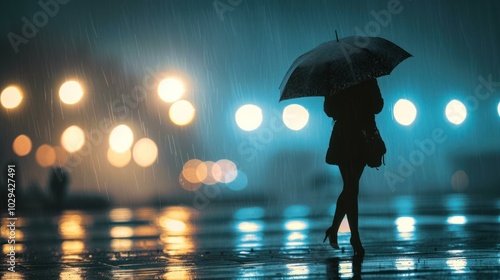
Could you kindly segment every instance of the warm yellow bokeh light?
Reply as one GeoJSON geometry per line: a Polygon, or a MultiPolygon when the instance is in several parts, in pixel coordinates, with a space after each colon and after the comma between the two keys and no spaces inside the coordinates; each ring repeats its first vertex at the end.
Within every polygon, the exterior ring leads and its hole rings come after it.
{"type": "Polygon", "coordinates": [[[60,87],[59,92],[59,96],[62,102],[69,105],[78,103],[81,99],[83,96],[83,90],[81,86],[78,82],[74,81],[70,81],[66,82],[60,87]]]}
{"type": "Polygon", "coordinates": [[[169,111],[169,115],[172,122],[180,126],[186,125],[190,123],[193,119],[195,115],[195,109],[194,107],[189,101],[185,100],[181,100],[176,102],[170,107],[169,111]]]}
{"type": "Polygon", "coordinates": [[[199,180],[203,183],[207,185],[212,185],[216,183],[217,183],[217,181],[214,176],[213,174],[215,174],[220,177],[221,170],[219,166],[214,162],[210,161],[206,161],[198,166],[196,170],[196,174],[199,180]]]}
{"type": "Polygon", "coordinates": [[[43,144],[37,149],[36,154],[36,159],[38,164],[43,167],[48,167],[54,165],[56,161],[56,153],[54,149],[54,148],[49,145],[45,144],[43,144]]]}
{"type": "Polygon", "coordinates": [[[11,109],[16,107],[19,106],[23,98],[21,91],[16,87],[12,86],[9,86],[3,90],[0,96],[0,101],[2,105],[3,106],[8,109],[11,109]]]}
{"type": "Polygon", "coordinates": [[[32,143],[29,137],[23,134],[15,138],[13,142],[13,151],[19,156],[25,156],[30,153],[30,152],[32,148],[32,143]]]}
{"type": "Polygon", "coordinates": [[[109,163],[113,166],[119,168],[126,166],[130,161],[132,156],[131,153],[130,149],[125,151],[126,152],[119,153],[110,148],[109,148],[107,152],[107,158],[109,163]]]}
{"type": "Polygon", "coordinates": [[[138,140],[133,149],[133,156],[134,160],[139,166],[143,167],[147,167],[151,165],[156,161],[158,154],[158,149],[154,141],[148,138],[143,138],[138,140]]]}
{"type": "Polygon", "coordinates": [[[132,130],[126,125],[119,125],[113,129],[110,135],[109,140],[110,148],[112,149],[118,153],[122,153],[130,149],[131,146],[134,138],[132,130]]]}
{"type": "Polygon", "coordinates": [[[306,126],[308,122],[309,118],[309,114],[307,110],[302,106],[297,104],[291,104],[286,107],[283,111],[282,118],[285,125],[289,128],[296,131],[300,130],[306,126]]]}
{"type": "Polygon", "coordinates": [[[134,234],[134,232],[132,228],[127,226],[116,226],[110,229],[110,236],[113,238],[125,238],[132,237],[134,234]]]}
{"type": "Polygon", "coordinates": [[[127,208],[114,208],[116,209],[111,210],[108,215],[109,219],[113,222],[127,222],[131,221],[133,217],[133,211],[127,208]]]}
{"type": "MultiPolygon", "coordinates": [[[[185,178],[184,173],[184,169],[183,172],[180,173],[179,178],[179,183],[182,188],[188,191],[194,191],[198,190],[201,186],[202,185],[201,181],[193,182],[190,181],[185,178]]],[[[196,177],[196,169],[189,168],[191,169],[188,170],[192,170],[194,171],[194,175],[192,176],[196,177]]]]}
{"type": "MultiPolygon", "coordinates": [[[[158,236],[160,233],[157,227],[156,226],[148,225],[141,225],[143,226],[138,226],[134,227],[134,236],[137,237],[147,237],[158,236]]],[[[156,246],[156,242],[154,241],[153,242],[156,246]]]]}
{"type": "Polygon", "coordinates": [[[61,244],[61,248],[64,255],[69,255],[80,254],[84,251],[85,245],[82,241],[78,240],[68,240],[66,241],[65,241],[61,244]]]}
{"type": "MultiPolygon", "coordinates": [[[[3,274],[7,277],[3,278],[0,278],[0,279],[5,280],[3,279],[14,280],[23,280],[25,279],[22,274],[16,275],[20,271],[14,272],[10,272],[8,273],[3,274]]],[[[18,243],[16,243],[15,246],[15,253],[23,253],[25,252],[25,248],[24,244],[18,243]]],[[[2,250],[4,254],[8,254],[12,252],[11,248],[12,244],[7,244],[7,243],[3,245],[2,250]]]]}
{"type": "Polygon", "coordinates": [[[183,167],[182,174],[185,180],[186,180],[191,183],[200,183],[201,181],[198,177],[196,171],[199,165],[203,164],[203,162],[197,159],[192,159],[185,163],[183,167]]]}
{"type": "Polygon", "coordinates": [[[216,181],[220,182],[221,183],[229,183],[235,180],[238,174],[238,172],[237,167],[235,163],[231,161],[226,159],[223,159],[216,162],[218,169],[212,170],[212,173],[216,181]],[[220,170],[219,174],[217,172],[220,170]]]}
{"type": "MultiPolygon", "coordinates": [[[[160,237],[161,241],[165,246],[163,252],[173,256],[176,255],[182,256],[194,252],[196,248],[196,243],[195,245],[192,239],[185,236],[171,236],[168,232],[164,232],[160,237]]],[[[185,270],[187,266],[179,266],[169,265],[168,268],[169,271],[174,271],[174,273],[168,273],[164,275],[169,275],[164,279],[189,279],[194,278],[185,270]],[[187,275],[187,277],[184,276],[187,275]]]]}
{"type": "Polygon", "coordinates": [[[187,227],[185,223],[183,221],[172,219],[162,219],[160,225],[165,229],[170,232],[175,233],[179,233],[185,231],[187,227]]]}
{"type": "Polygon", "coordinates": [[[243,130],[248,131],[252,131],[258,128],[261,124],[263,120],[262,110],[257,106],[250,104],[248,104],[243,106],[238,109],[235,115],[236,122],[239,127],[243,130]]]}
{"type": "Polygon", "coordinates": [[[79,127],[75,125],[68,127],[63,133],[61,137],[61,143],[63,147],[67,151],[71,153],[75,152],[81,149],[85,142],[85,135],[83,130],[79,127]]]}
{"type": "Polygon", "coordinates": [[[68,239],[79,239],[84,238],[86,234],[85,229],[83,225],[83,219],[82,215],[78,214],[66,214],[60,217],[59,223],[59,232],[62,237],[68,239]]]}
{"type": "Polygon", "coordinates": [[[185,92],[185,88],[183,84],[179,79],[173,78],[168,78],[161,81],[158,86],[158,93],[161,99],[166,102],[171,103],[176,101],[179,100],[184,93],[185,92]]]}
{"type": "Polygon", "coordinates": [[[110,246],[112,250],[117,251],[128,251],[133,247],[133,243],[132,240],[128,239],[112,239],[110,246]]]}

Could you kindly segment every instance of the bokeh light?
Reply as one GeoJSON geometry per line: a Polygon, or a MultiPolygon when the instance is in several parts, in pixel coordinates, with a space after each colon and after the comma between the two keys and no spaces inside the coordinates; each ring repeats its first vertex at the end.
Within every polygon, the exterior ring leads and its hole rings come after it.
{"type": "Polygon", "coordinates": [[[71,153],[75,152],[81,149],[85,142],[85,135],[83,130],[79,127],[75,125],[68,127],[63,133],[61,137],[61,143],[63,147],[67,151],[71,153]]]}
{"type": "Polygon", "coordinates": [[[158,154],[158,150],[157,146],[154,141],[148,138],[143,138],[138,140],[133,149],[133,156],[134,160],[139,166],[143,167],[147,167],[151,165],[156,161],[158,154]]]}
{"type": "Polygon", "coordinates": [[[226,184],[231,182],[234,181],[238,174],[238,172],[237,167],[235,163],[231,161],[226,159],[223,159],[216,162],[217,166],[219,167],[220,173],[217,174],[213,173],[214,178],[219,182],[222,183],[226,183],[226,184]]]}
{"type": "Polygon", "coordinates": [[[286,222],[284,226],[285,228],[286,229],[290,231],[297,231],[304,230],[308,228],[308,223],[302,220],[290,220],[286,222]]]}
{"type": "Polygon", "coordinates": [[[415,263],[414,259],[404,257],[406,258],[399,258],[395,260],[395,265],[397,270],[414,270],[415,268],[415,263]]]}
{"type": "Polygon", "coordinates": [[[397,228],[398,232],[402,233],[406,233],[415,231],[415,224],[416,222],[414,218],[412,217],[400,217],[396,219],[395,223],[397,226],[397,228]]]}
{"type": "Polygon", "coordinates": [[[116,238],[118,239],[112,239],[110,245],[111,249],[115,251],[130,251],[133,246],[133,242],[131,241],[133,240],[120,238],[121,239],[116,238]]]}
{"type": "Polygon", "coordinates": [[[417,110],[414,104],[410,101],[406,99],[400,99],[395,103],[394,108],[394,116],[397,122],[401,124],[401,125],[408,126],[412,124],[416,118],[417,114],[417,110]]]}
{"type": "Polygon", "coordinates": [[[458,125],[464,122],[467,116],[467,111],[465,105],[461,102],[457,100],[451,100],[446,107],[445,112],[447,118],[449,122],[453,124],[458,125]]]}
{"type": "Polygon", "coordinates": [[[198,176],[196,171],[199,165],[203,164],[204,163],[200,160],[196,159],[191,159],[185,163],[183,167],[182,174],[184,179],[191,183],[199,183],[202,181],[201,180],[198,176]]]}
{"type": "Polygon", "coordinates": [[[451,180],[451,184],[453,189],[458,192],[463,192],[469,185],[469,178],[467,174],[464,170],[459,170],[453,174],[451,180]]]}
{"type": "Polygon", "coordinates": [[[236,227],[241,232],[257,232],[262,230],[263,228],[263,223],[259,221],[244,221],[239,223],[238,223],[236,227]]]}
{"type": "Polygon", "coordinates": [[[243,130],[248,131],[252,131],[258,128],[261,124],[263,119],[262,110],[257,106],[251,104],[247,104],[240,107],[237,111],[235,115],[236,122],[239,127],[243,130]]]}
{"type": "MultiPolygon", "coordinates": [[[[179,176],[179,183],[182,188],[188,191],[195,191],[199,189],[202,185],[202,183],[201,181],[193,182],[190,181],[185,178],[184,173],[185,172],[181,172],[179,176]]],[[[196,170],[194,170],[194,174],[196,174],[196,170]]],[[[197,176],[195,175],[194,175],[195,177],[197,176]]]]}
{"type": "Polygon", "coordinates": [[[77,212],[70,212],[63,214],[60,218],[58,222],[58,230],[61,236],[65,239],[82,239],[85,237],[86,233],[84,225],[84,220],[83,215],[77,212]]]}
{"type": "MultiPolygon", "coordinates": [[[[14,272],[9,271],[9,273],[8,274],[4,273],[5,277],[0,278],[2,280],[6,279],[7,280],[24,280],[24,274],[20,274],[19,270],[14,272]]],[[[15,252],[18,253],[24,253],[26,249],[25,248],[24,244],[20,243],[16,243],[15,246],[15,252]]],[[[5,255],[9,254],[12,250],[11,249],[11,244],[6,243],[2,245],[2,250],[5,255]]]]}
{"type": "Polygon", "coordinates": [[[171,218],[167,216],[164,215],[159,218],[159,225],[168,232],[172,234],[178,234],[183,232],[187,230],[187,226],[185,222],[180,220],[171,218]]]}
{"type": "Polygon", "coordinates": [[[48,167],[54,165],[56,161],[56,153],[54,149],[54,148],[49,145],[45,144],[43,144],[37,149],[36,154],[36,160],[39,165],[43,167],[48,167]]]}
{"type": "Polygon", "coordinates": [[[168,79],[164,79],[159,83],[158,88],[158,93],[160,98],[164,101],[170,103],[174,102],[180,99],[184,93],[185,92],[185,88],[183,84],[179,79],[173,78],[166,78],[168,79]]]}
{"type": "Polygon", "coordinates": [[[126,226],[115,226],[111,228],[110,232],[110,236],[113,238],[128,238],[133,236],[134,235],[134,231],[132,227],[126,226]]]}
{"type": "Polygon", "coordinates": [[[237,177],[232,181],[228,183],[227,182],[227,187],[232,190],[237,191],[239,191],[245,189],[248,185],[248,178],[246,174],[242,171],[241,170],[237,170],[237,177]]]}
{"type": "Polygon", "coordinates": [[[292,130],[296,130],[296,131],[300,130],[306,126],[308,122],[309,118],[309,114],[307,110],[302,106],[297,104],[291,104],[286,107],[283,111],[282,118],[285,125],[292,130]]]}
{"type": "Polygon", "coordinates": [[[113,129],[110,135],[109,140],[110,148],[114,150],[114,151],[118,153],[122,153],[129,149],[130,149],[131,146],[134,138],[132,130],[126,125],[119,125],[113,129]]]}
{"type": "Polygon", "coordinates": [[[83,94],[83,90],[81,86],[78,82],[74,81],[69,81],[67,82],[66,82],[60,87],[59,92],[59,96],[62,102],[69,105],[78,103],[82,98],[84,93],[83,94]]]}
{"type": "MultiPolygon", "coordinates": [[[[303,265],[291,263],[289,263],[285,265],[288,271],[284,274],[293,279],[302,278],[307,278],[308,275],[310,275],[309,268],[307,265],[303,265]]],[[[342,263],[339,263],[339,272],[343,279],[344,277],[351,278],[352,276],[352,270],[350,269],[347,271],[351,271],[350,275],[344,271],[347,269],[342,270],[343,268],[344,263],[340,262],[342,263]]]]}
{"type": "Polygon", "coordinates": [[[25,156],[30,153],[30,152],[32,148],[32,144],[31,139],[27,136],[23,134],[15,138],[13,142],[13,150],[17,156],[25,156]]]}
{"type": "Polygon", "coordinates": [[[497,107],[497,111],[499,116],[500,116],[500,101],[497,107]]]}
{"type": "Polygon", "coordinates": [[[467,218],[466,217],[461,215],[456,215],[458,216],[452,216],[447,219],[447,223],[449,224],[456,225],[462,225],[466,223],[467,222],[467,218]]]}
{"type": "MultiPolygon", "coordinates": [[[[64,255],[76,255],[80,254],[84,251],[85,245],[82,241],[78,240],[67,240],[62,242],[61,247],[62,251],[64,255]]],[[[69,273],[67,280],[68,279],[72,278],[71,277],[69,273]]],[[[64,278],[60,277],[62,278],[60,279],[66,279],[64,278]]],[[[82,278],[78,278],[76,279],[80,279],[82,278]]]]}
{"type": "Polygon", "coordinates": [[[126,208],[114,208],[116,209],[112,209],[109,213],[108,216],[111,221],[117,223],[123,222],[127,222],[131,221],[133,217],[133,213],[130,209],[126,208]]]}
{"type": "Polygon", "coordinates": [[[114,150],[110,148],[109,148],[107,152],[107,158],[109,163],[113,166],[119,168],[126,166],[130,161],[132,156],[131,155],[131,151],[127,150],[121,153],[119,153],[114,150]]]}
{"type": "Polygon", "coordinates": [[[189,101],[185,100],[180,100],[176,102],[170,107],[169,112],[169,116],[172,122],[176,124],[177,125],[181,126],[189,124],[193,119],[195,115],[195,109],[194,107],[189,101]]]}
{"type": "Polygon", "coordinates": [[[304,241],[307,237],[307,236],[300,232],[292,232],[287,236],[287,240],[290,241],[304,241]]]}
{"type": "Polygon", "coordinates": [[[214,175],[215,173],[220,179],[221,169],[219,165],[212,161],[207,161],[197,166],[196,173],[199,180],[203,183],[207,185],[212,185],[217,183],[217,180],[214,175]]]}
{"type": "Polygon", "coordinates": [[[464,270],[467,266],[467,262],[466,259],[462,258],[449,258],[446,262],[446,263],[449,267],[457,272],[464,272],[464,270]]]}
{"type": "Polygon", "coordinates": [[[3,90],[0,96],[0,101],[3,107],[7,108],[5,109],[10,109],[15,108],[19,106],[23,98],[21,91],[17,87],[11,86],[9,86],[3,90]]]}

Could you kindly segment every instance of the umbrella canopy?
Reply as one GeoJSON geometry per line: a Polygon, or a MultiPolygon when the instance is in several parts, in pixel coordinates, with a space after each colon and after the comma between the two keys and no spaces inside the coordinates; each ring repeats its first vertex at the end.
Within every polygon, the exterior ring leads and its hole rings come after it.
{"type": "Polygon", "coordinates": [[[280,101],[288,99],[302,97],[331,95],[337,92],[370,79],[390,74],[397,65],[412,55],[395,44],[385,39],[378,37],[367,37],[353,36],[339,40],[326,42],[297,58],[287,72],[280,86],[281,95],[280,101]]]}

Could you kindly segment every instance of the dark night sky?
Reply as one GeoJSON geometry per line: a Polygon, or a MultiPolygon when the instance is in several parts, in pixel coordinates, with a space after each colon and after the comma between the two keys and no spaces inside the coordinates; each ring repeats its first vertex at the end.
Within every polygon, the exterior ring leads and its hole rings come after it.
{"type": "MultiPolygon", "coordinates": [[[[214,1],[90,1],[72,0],[62,5],[34,37],[19,45],[17,54],[7,36],[12,32],[22,36],[23,16],[30,20],[42,9],[37,1],[3,0],[0,15],[0,83],[2,90],[10,84],[20,84],[25,96],[23,104],[15,110],[0,110],[0,163],[15,159],[21,169],[23,183],[36,182],[46,185],[48,169],[36,165],[34,150],[42,144],[58,145],[61,132],[74,123],[88,131],[99,131],[99,122],[107,118],[115,124],[128,123],[137,138],[148,137],[158,143],[159,159],[152,167],[142,168],[132,163],[121,169],[110,166],[105,158],[108,134],[101,131],[103,137],[71,172],[72,180],[71,190],[77,193],[100,193],[122,203],[146,202],[155,197],[173,199],[190,199],[194,195],[178,186],[178,177],[184,163],[193,158],[215,161],[225,158],[232,160],[248,176],[248,186],[240,192],[222,188],[222,197],[285,194],[284,199],[297,200],[316,182],[332,177],[340,189],[337,168],[326,166],[324,159],[332,122],[322,113],[322,98],[301,99],[279,103],[279,86],[287,69],[296,57],[323,42],[334,39],[334,29],[341,37],[355,35],[375,21],[373,14],[387,8],[388,0],[325,1],[244,1],[219,16],[213,5],[214,1]],[[155,90],[147,90],[147,99],[123,114],[118,114],[110,108],[113,101],[127,95],[147,77],[172,74],[182,75],[187,85],[186,98],[196,106],[196,117],[190,125],[179,128],[168,120],[168,104],[160,102],[155,90]],[[233,120],[236,109],[248,102],[262,107],[264,120],[260,128],[252,132],[241,131],[233,120]],[[299,103],[311,113],[308,125],[302,131],[291,131],[281,124],[281,110],[290,103],[299,103]],[[59,101],[57,91],[62,82],[75,77],[84,85],[86,94],[82,103],[70,108],[59,101]],[[28,156],[19,159],[12,151],[12,141],[18,134],[27,134],[32,139],[34,148],[28,156]]],[[[499,85],[471,111],[463,125],[455,127],[445,120],[444,108],[451,99],[466,100],[473,97],[482,77],[500,82],[500,38],[498,34],[500,1],[418,1],[400,0],[400,12],[366,35],[376,35],[395,42],[414,56],[397,67],[393,74],[379,79],[386,106],[376,120],[389,148],[384,168],[365,172],[363,193],[378,193],[382,195],[453,191],[450,178],[457,170],[464,170],[471,180],[466,192],[491,188],[497,191],[500,145],[500,119],[496,110],[499,100],[499,85]],[[419,148],[415,142],[430,138],[437,128],[443,131],[447,141],[436,144],[436,149],[400,183],[390,184],[386,174],[397,173],[402,161],[419,148]],[[415,103],[418,113],[415,123],[407,128],[393,120],[392,107],[399,98],[407,98],[415,103]]],[[[221,0],[220,3],[240,2],[221,0]]]]}

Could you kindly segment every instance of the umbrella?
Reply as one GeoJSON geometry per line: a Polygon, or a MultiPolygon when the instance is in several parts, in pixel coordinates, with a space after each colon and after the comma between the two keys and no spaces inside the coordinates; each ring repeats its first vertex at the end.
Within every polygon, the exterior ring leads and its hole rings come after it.
{"type": "Polygon", "coordinates": [[[378,37],[352,36],[339,40],[329,41],[322,44],[297,58],[287,72],[280,86],[281,96],[279,101],[301,97],[330,95],[370,79],[390,74],[395,67],[401,62],[412,55],[388,40],[378,37]]]}

